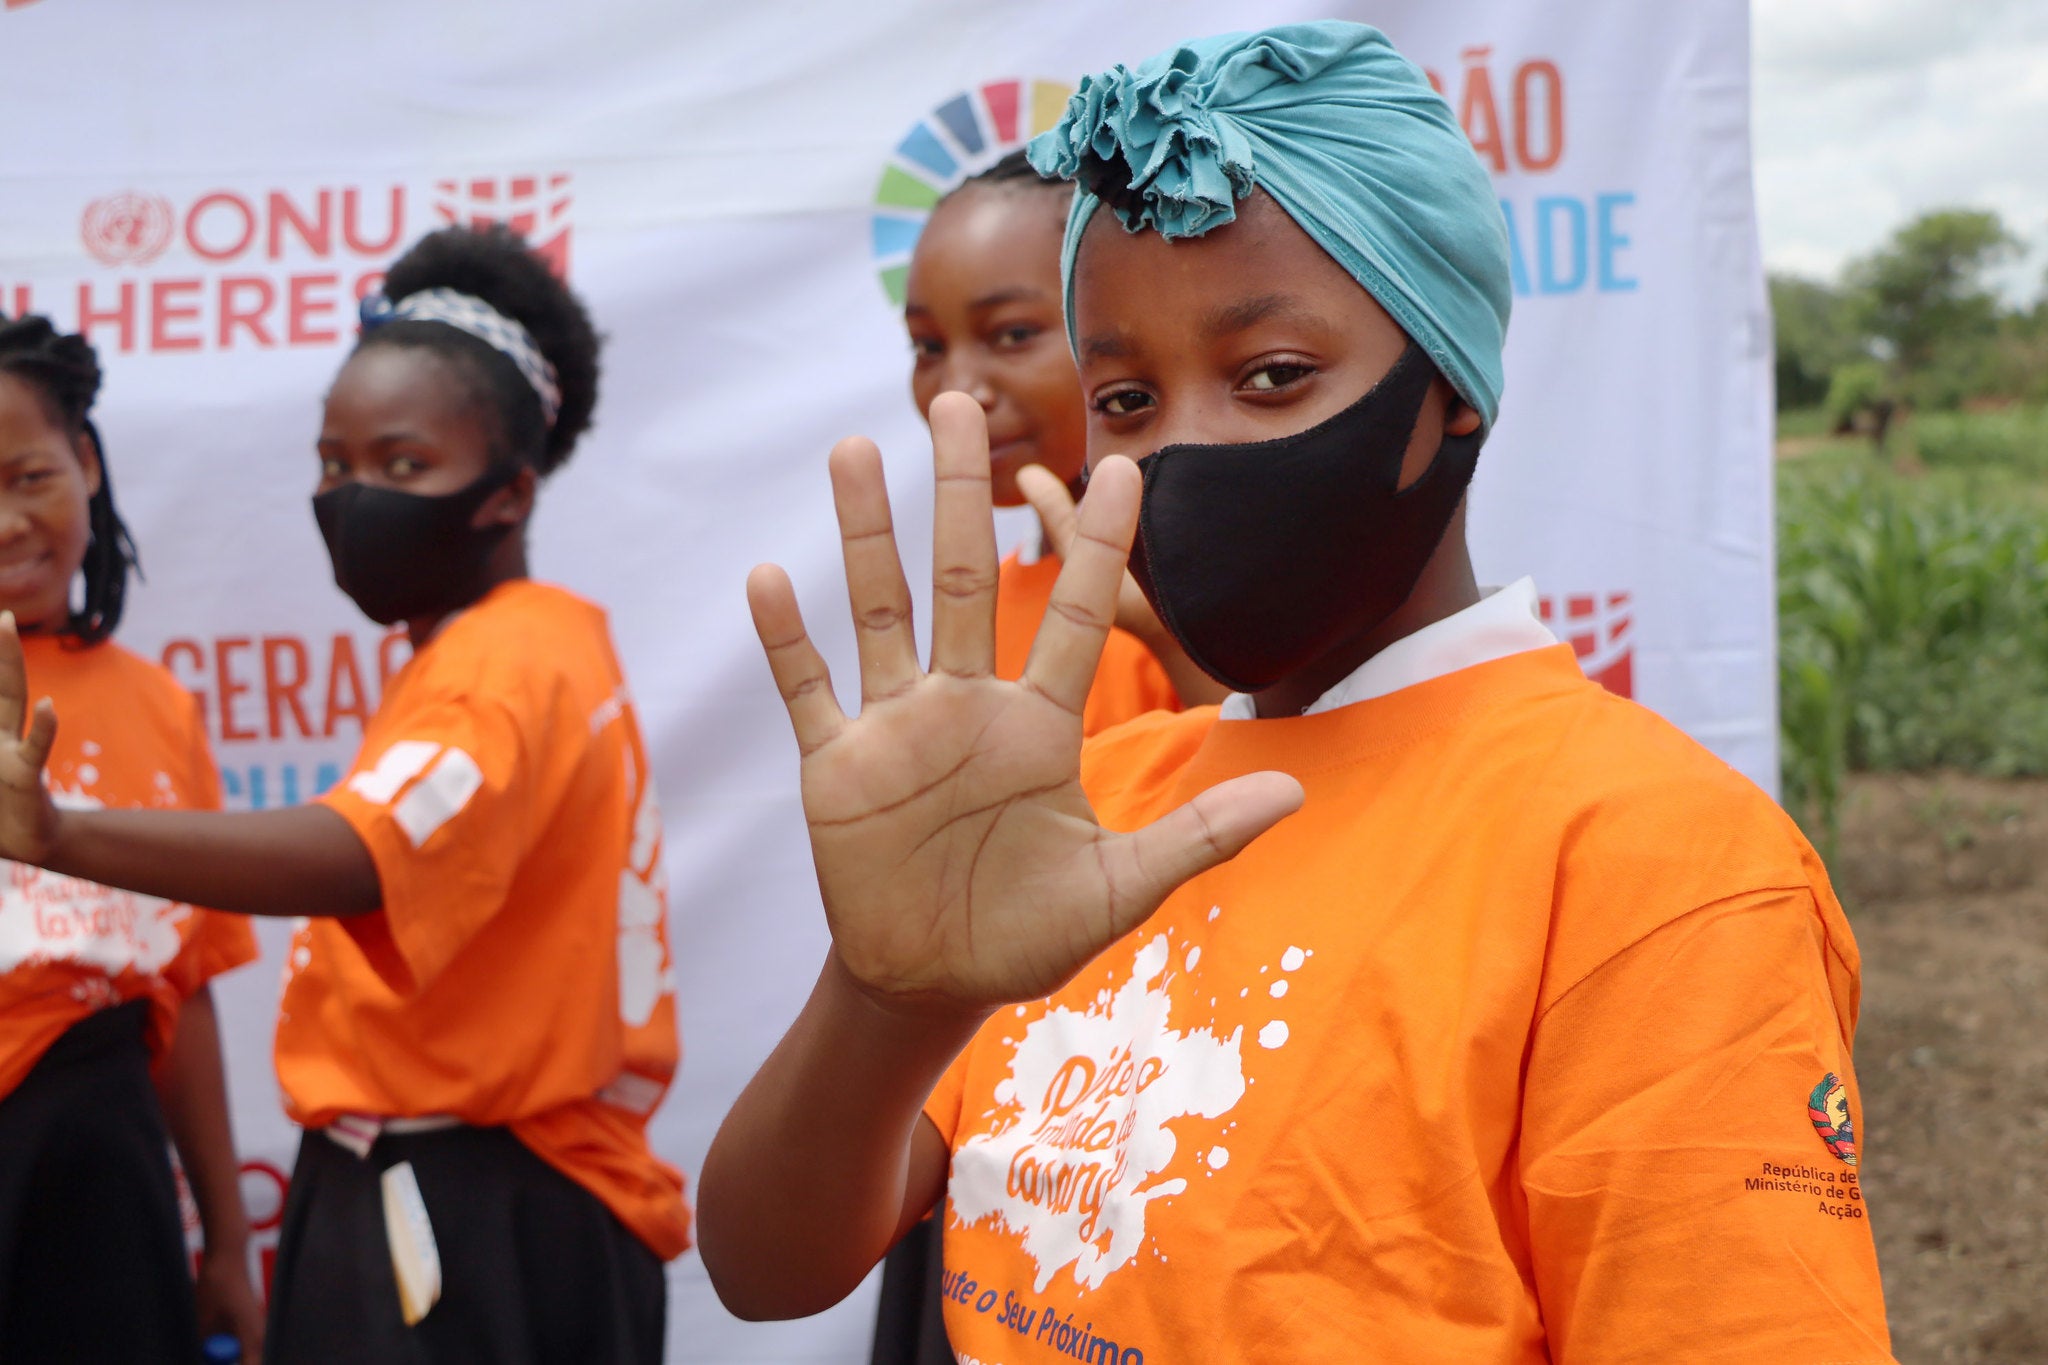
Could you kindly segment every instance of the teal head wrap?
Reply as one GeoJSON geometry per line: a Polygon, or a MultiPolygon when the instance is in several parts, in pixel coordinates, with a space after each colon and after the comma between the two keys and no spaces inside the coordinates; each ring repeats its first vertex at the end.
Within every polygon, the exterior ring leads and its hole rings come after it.
{"type": "Polygon", "coordinates": [[[1198,236],[1235,218],[1235,202],[1260,186],[1391,314],[1491,429],[1502,386],[1502,352],[1512,297],[1505,222],[1490,180],[1444,99],[1376,28],[1325,20],[1189,41],[1140,64],[1084,77],[1058,125],[1030,143],[1029,159],[1041,173],[1081,181],[1067,225],[1062,264],[1070,341],[1074,340],[1073,264],[1083,230],[1105,196],[1128,231],[1155,230],[1168,240],[1198,236]]]}

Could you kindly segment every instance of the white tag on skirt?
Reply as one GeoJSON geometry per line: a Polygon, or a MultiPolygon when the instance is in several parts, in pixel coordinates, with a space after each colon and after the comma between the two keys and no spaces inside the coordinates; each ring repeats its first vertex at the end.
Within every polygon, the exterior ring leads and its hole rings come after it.
{"type": "Polygon", "coordinates": [[[401,1162],[384,1171],[381,1180],[385,1225],[404,1322],[409,1327],[420,1322],[439,1299],[441,1291],[441,1267],[435,1237],[411,1163],[401,1162]]]}

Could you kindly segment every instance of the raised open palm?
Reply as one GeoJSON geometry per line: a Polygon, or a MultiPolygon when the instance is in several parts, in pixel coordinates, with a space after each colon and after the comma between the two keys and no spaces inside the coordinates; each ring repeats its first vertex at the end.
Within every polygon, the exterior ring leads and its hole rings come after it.
{"type": "Polygon", "coordinates": [[[1116,604],[1135,524],[1140,481],[1134,465],[1114,456],[1097,468],[1023,679],[1008,683],[993,676],[996,564],[985,419],[977,403],[963,394],[945,394],[930,409],[936,468],[933,646],[929,670],[916,657],[909,592],[894,540],[879,453],[867,440],[847,439],[832,451],[831,470],[861,664],[861,709],[852,719],[838,706],[823,659],[808,638],[787,575],[771,565],[757,569],[748,582],[753,617],[800,744],[804,808],[835,951],[856,981],[898,1007],[979,1009],[1045,996],[1150,914],[1179,883],[1233,855],[1301,803],[1299,784],[1278,773],[1252,774],[1214,787],[1144,829],[1123,835],[1099,827],[1078,783],[1082,709],[1116,604]]]}
{"type": "Polygon", "coordinates": [[[28,682],[24,656],[12,612],[0,613],[0,858],[39,866],[47,857],[57,815],[44,783],[43,771],[57,731],[54,709],[46,699],[36,705],[25,734],[22,723],[28,712],[28,682]]]}

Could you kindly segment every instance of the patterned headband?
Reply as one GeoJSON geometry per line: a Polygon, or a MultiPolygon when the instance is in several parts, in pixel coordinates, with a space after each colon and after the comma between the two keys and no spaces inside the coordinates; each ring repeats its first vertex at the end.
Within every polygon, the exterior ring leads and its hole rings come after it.
{"type": "Polygon", "coordinates": [[[479,339],[511,360],[539,396],[545,422],[551,429],[562,402],[555,370],[524,326],[497,311],[481,299],[447,288],[434,288],[411,293],[395,303],[379,293],[363,298],[359,314],[365,332],[393,321],[434,321],[450,325],[479,339]]]}

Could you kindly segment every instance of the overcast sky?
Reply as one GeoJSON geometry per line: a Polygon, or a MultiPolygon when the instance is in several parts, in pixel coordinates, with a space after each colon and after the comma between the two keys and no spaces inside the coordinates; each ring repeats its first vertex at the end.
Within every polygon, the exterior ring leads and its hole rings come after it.
{"type": "Polygon", "coordinates": [[[2020,298],[2038,297],[2048,256],[2048,0],[1753,0],[1756,176],[1764,253],[1770,268],[1827,278],[1848,258],[1871,250],[1907,219],[1928,209],[1951,206],[1992,207],[2032,250],[2009,274],[2008,285],[2020,298]]]}

